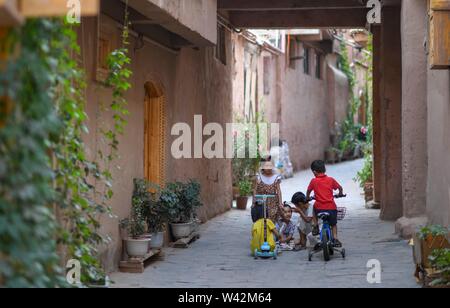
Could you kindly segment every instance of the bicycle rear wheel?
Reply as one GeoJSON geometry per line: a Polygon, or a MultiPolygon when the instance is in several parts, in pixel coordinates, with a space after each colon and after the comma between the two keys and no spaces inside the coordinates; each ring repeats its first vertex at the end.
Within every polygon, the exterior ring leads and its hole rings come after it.
{"type": "Polygon", "coordinates": [[[330,259],[329,243],[328,234],[326,230],[323,230],[322,240],[322,244],[323,256],[325,261],[328,262],[330,259]]]}

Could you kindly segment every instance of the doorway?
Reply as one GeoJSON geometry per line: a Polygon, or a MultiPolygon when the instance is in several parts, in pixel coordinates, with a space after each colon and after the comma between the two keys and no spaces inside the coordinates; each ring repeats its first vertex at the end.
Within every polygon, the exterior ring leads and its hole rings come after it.
{"type": "Polygon", "coordinates": [[[146,82],[145,88],[144,123],[144,171],[145,177],[149,182],[160,185],[163,185],[165,181],[165,138],[165,97],[163,87],[153,82],[146,82]]]}

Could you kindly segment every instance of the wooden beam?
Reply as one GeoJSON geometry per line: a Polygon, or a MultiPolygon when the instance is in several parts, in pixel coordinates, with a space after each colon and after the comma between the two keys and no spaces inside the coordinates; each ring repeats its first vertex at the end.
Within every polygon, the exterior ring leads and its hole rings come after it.
{"type": "Polygon", "coordinates": [[[0,0],[0,26],[13,26],[18,25],[23,22],[23,17],[18,10],[17,0],[0,0]]]}
{"type": "Polygon", "coordinates": [[[450,0],[430,0],[429,3],[429,64],[431,69],[444,69],[446,70],[450,68],[450,0]]]}
{"type": "MultiPolygon", "coordinates": [[[[20,0],[20,10],[22,14],[26,17],[43,17],[64,16],[68,14],[71,8],[67,6],[69,5],[67,0],[20,0]]],[[[99,0],[79,0],[80,2],[81,16],[94,16],[98,14],[99,8],[99,0]]]]}
{"type": "Polygon", "coordinates": [[[328,28],[332,27],[339,28],[348,28],[365,27],[367,22],[367,18],[368,9],[364,8],[362,9],[328,10],[321,10],[279,11],[234,11],[230,12],[230,22],[237,28],[271,28],[278,29],[301,28],[328,28]]]}
{"type": "Polygon", "coordinates": [[[430,0],[430,9],[434,11],[438,11],[442,10],[446,11],[450,10],[450,1],[448,0],[430,0]]]}
{"type": "Polygon", "coordinates": [[[218,0],[218,9],[221,10],[289,10],[297,9],[295,10],[304,9],[334,9],[357,8],[365,7],[366,0],[358,1],[360,0],[218,0]]]}

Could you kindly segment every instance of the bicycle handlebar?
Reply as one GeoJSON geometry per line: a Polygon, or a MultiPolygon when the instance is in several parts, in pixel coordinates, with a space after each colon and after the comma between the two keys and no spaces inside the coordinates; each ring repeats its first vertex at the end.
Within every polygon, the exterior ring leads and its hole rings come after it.
{"type": "MultiPolygon", "coordinates": [[[[342,195],[336,194],[333,196],[335,199],[345,198],[348,196],[345,194],[342,195]]],[[[309,201],[313,201],[316,200],[315,196],[311,196],[309,201]]]]}
{"type": "Polygon", "coordinates": [[[275,195],[255,195],[256,200],[257,199],[261,199],[274,198],[277,196],[275,195]]]}

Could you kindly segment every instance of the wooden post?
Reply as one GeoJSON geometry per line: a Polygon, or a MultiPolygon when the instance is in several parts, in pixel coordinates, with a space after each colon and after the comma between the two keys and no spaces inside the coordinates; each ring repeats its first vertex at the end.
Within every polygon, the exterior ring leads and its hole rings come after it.
{"type": "Polygon", "coordinates": [[[79,0],[79,7],[73,7],[69,6],[69,2],[66,0],[0,0],[0,26],[15,26],[19,25],[28,17],[48,17],[65,16],[69,14],[74,10],[76,11],[79,9],[80,16],[94,16],[98,14],[100,8],[100,4],[99,0],[79,0]]]}
{"type": "Polygon", "coordinates": [[[450,0],[429,0],[429,61],[431,69],[450,69],[450,0]]]}
{"type": "MultiPolygon", "coordinates": [[[[12,42],[9,38],[10,38],[9,34],[11,30],[11,28],[4,27],[0,27],[0,73],[5,69],[6,61],[7,59],[16,55],[16,50],[13,49],[12,42]]],[[[7,116],[11,111],[12,107],[12,102],[10,98],[6,96],[0,96],[0,128],[2,128],[5,124],[7,116]]]]}
{"type": "Polygon", "coordinates": [[[0,26],[15,26],[21,24],[23,21],[23,16],[20,14],[17,0],[0,0],[0,26]]]}
{"type": "MultiPolygon", "coordinates": [[[[23,16],[28,17],[43,17],[64,16],[69,13],[71,7],[68,6],[68,0],[20,0],[20,11],[23,16]]],[[[82,16],[94,16],[98,14],[99,10],[99,0],[79,0],[80,4],[80,12],[82,16]]]]}
{"type": "Polygon", "coordinates": [[[381,39],[382,43],[381,56],[381,80],[380,84],[381,102],[380,112],[381,126],[381,161],[382,165],[381,188],[381,212],[380,217],[385,220],[396,220],[403,215],[402,196],[402,83],[401,14],[400,7],[383,7],[382,14],[382,22],[381,39]]]}
{"type": "Polygon", "coordinates": [[[381,68],[381,26],[377,25],[372,26],[373,40],[373,161],[373,171],[374,193],[374,202],[379,203],[381,199],[381,186],[382,182],[381,178],[383,177],[382,172],[382,159],[381,136],[381,120],[380,122],[381,102],[380,86],[381,74],[380,70],[381,68]]]}
{"type": "MultiPolygon", "coordinates": [[[[69,6],[68,0],[0,0],[0,72],[6,60],[18,54],[18,48],[14,50],[8,38],[8,34],[12,27],[21,25],[27,17],[43,17],[66,16],[75,8],[69,6]]],[[[80,16],[92,16],[98,14],[100,7],[100,0],[79,0],[79,10],[80,16]]],[[[9,113],[13,103],[10,98],[4,96],[0,98],[0,127],[4,124],[6,115],[9,113]]]]}

